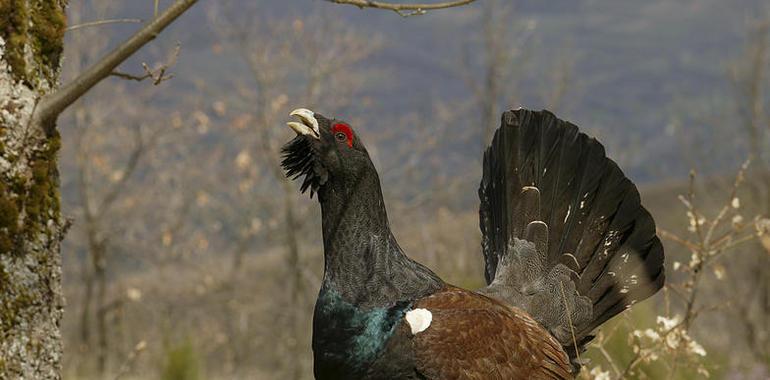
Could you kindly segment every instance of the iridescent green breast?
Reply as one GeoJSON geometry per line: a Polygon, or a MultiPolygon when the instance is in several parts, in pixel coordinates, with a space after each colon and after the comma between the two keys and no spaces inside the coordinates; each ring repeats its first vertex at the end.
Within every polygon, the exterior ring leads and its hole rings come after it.
{"type": "Polygon", "coordinates": [[[411,304],[407,302],[400,302],[382,307],[377,307],[364,310],[344,300],[337,291],[324,287],[319,295],[315,308],[313,330],[314,372],[317,379],[336,379],[361,378],[372,363],[382,352],[388,339],[392,337],[396,327],[403,319],[405,313],[410,310],[411,304]]]}

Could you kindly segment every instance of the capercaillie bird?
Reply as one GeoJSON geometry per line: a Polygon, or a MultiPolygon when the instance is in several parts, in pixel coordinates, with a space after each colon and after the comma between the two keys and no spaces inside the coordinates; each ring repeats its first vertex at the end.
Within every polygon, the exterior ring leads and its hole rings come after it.
{"type": "Polygon", "coordinates": [[[299,120],[287,123],[298,135],[283,147],[283,167],[290,178],[302,177],[301,192],[317,193],[321,208],[324,257],[324,274],[314,312],[312,344],[316,379],[573,379],[580,368],[579,355],[593,338],[592,332],[605,321],[658,291],[664,284],[663,251],[652,217],[640,203],[638,189],[606,155],[602,144],[546,111],[535,112],[523,109],[505,112],[490,146],[485,150],[480,188],[480,223],[487,287],[469,291],[447,283],[403,252],[390,229],[378,174],[359,135],[344,121],[326,118],[305,108],[291,112],[299,120]]]}

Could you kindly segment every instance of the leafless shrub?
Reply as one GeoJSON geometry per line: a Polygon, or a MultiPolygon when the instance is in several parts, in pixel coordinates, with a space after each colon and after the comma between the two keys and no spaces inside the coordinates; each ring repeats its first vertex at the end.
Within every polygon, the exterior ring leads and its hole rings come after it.
{"type": "MultiPolygon", "coordinates": [[[[592,348],[600,353],[603,359],[601,364],[583,372],[583,378],[603,379],[644,378],[655,377],[647,372],[656,370],[644,366],[651,364],[664,368],[672,379],[677,377],[683,369],[694,368],[698,376],[708,377],[710,373],[706,362],[707,350],[692,337],[694,323],[705,314],[724,309],[732,301],[727,299],[716,302],[710,297],[704,300],[704,276],[711,273],[717,281],[723,280],[727,274],[723,261],[726,256],[739,254],[737,248],[765,234],[762,226],[767,225],[767,219],[757,216],[745,220],[738,191],[745,178],[748,165],[748,160],[740,169],[723,204],[714,215],[709,216],[703,211],[696,197],[695,174],[691,173],[688,193],[679,197],[686,210],[688,237],[662,229],[658,229],[661,236],[689,254],[689,262],[672,261],[670,279],[663,290],[664,312],[656,317],[656,325],[650,328],[640,329],[638,321],[633,321],[626,312],[621,324],[625,329],[616,328],[599,334],[592,348]],[[606,347],[615,334],[627,334],[627,342],[634,353],[629,360],[621,360],[606,347]]],[[[668,257],[678,257],[669,253],[668,257]]]]}

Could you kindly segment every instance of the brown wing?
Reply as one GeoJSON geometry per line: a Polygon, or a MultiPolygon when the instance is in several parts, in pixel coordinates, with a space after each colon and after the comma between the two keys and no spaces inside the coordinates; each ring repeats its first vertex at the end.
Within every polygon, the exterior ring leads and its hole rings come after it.
{"type": "Polygon", "coordinates": [[[432,312],[432,321],[429,328],[413,336],[417,370],[429,379],[512,379],[572,379],[568,357],[552,336],[535,321],[521,310],[507,306],[487,297],[461,289],[453,287],[417,301],[414,308],[424,308],[432,312]]]}

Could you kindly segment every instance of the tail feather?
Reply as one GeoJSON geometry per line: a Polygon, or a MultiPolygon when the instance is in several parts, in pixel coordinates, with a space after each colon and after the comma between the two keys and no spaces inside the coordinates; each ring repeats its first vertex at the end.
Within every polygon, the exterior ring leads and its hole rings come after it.
{"type": "Polygon", "coordinates": [[[489,286],[481,291],[523,308],[553,333],[568,350],[576,355],[573,339],[583,345],[590,341],[594,329],[629,306],[650,296],[662,287],[664,280],[662,244],[656,235],[654,221],[641,204],[638,190],[614,162],[607,158],[602,144],[579,131],[575,125],[560,120],[548,111],[517,110],[503,113],[502,123],[484,157],[484,167],[480,190],[480,224],[483,235],[482,246],[485,259],[485,276],[489,286]],[[569,294],[553,294],[556,290],[569,294]],[[525,245],[522,240],[534,243],[525,245]]]}

